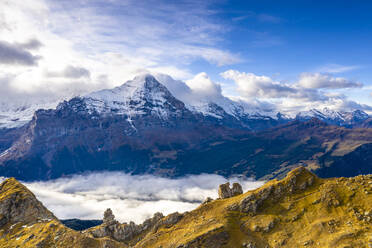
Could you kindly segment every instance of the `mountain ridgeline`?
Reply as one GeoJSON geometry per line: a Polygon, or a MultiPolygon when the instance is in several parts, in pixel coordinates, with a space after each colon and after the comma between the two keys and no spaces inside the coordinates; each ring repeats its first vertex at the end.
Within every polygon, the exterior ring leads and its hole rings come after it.
{"type": "Polygon", "coordinates": [[[300,166],[292,171],[282,180],[272,180],[257,189],[248,192],[234,191],[234,194],[214,199],[209,198],[195,209],[189,212],[181,213],[176,212],[165,216],[159,212],[139,225],[133,222],[121,223],[116,220],[113,212],[109,208],[104,212],[103,222],[82,231],[76,231],[66,227],[49,211],[41,204],[29,190],[13,178],[7,179],[0,185],[0,247],[97,247],[114,248],[118,247],[149,248],[196,248],[200,247],[213,248],[241,247],[246,248],[289,247],[354,247],[367,248],[372,245],[371,235],[372,213],[371,203],[372,197],[372,175],[362,175],[351,178],[340,178],[322,179],[300,166]]]}
{"type": "Polygon", "coordinates": [[[372,172],[372,129],[369,128],[371,120],[367,114],[358,110],[351,112],[337,112],[326,109],[322,111],[314,110],[299,113],[294,120],[279,113],[268,115],[257,112],[250,112],[240,103],[223,97],[214,101],[191,103],[177,98],[152,75],[142,75],[113,89],[97,91],[83,97],[77,97],[59,104],[56,109],[38,110],[28,124],[18,128],[0,129],[0,175],[26,180],[43,180],[88,171],[115,170],[138,174],[149,173],[171,176],[202,173],[216,173],[226,176],[241,174],[251,177],[266,179],[276,177],[281,177],[293,168],[302,165],[323,176],[354,176],[359,174],[372,172]]]}

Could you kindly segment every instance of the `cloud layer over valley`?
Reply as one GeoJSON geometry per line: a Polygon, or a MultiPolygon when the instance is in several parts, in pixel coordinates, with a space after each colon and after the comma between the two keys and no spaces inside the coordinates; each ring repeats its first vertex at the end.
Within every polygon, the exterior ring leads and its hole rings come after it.
{"type": "MultiPolygon", "coordinates": [[[[85,219],[102,219],[103,213],[106,208],[111,208],[119,221],[124,222],[135,221],[133,222],[140,223],[147,218],[151,217],[155,212],[161,212],[167,214],[178,211],[179,212],[189,211],[195,208],[204,200],[208,197],[217,198],[217,193],[218,185],[226,182],[228,180],[221,176],[210,174],[192,175],[181,178],[175,179],[164,178],[150,175],[131,175],[118,172],[103,172],[80,175],[48,181],[38,182],[24,183],[37,197],[40,201],[60,219],[76,218],[85,219]]],[[[260,181],[252,181],[247,179],[235,178],[229,178],[229,182],[241,182],[244,191],[256,188],[264,183],[260,181]]]]}

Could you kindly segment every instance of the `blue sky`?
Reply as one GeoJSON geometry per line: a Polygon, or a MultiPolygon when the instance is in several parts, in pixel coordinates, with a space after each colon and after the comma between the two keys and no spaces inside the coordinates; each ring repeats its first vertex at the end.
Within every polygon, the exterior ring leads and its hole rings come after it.
{"type": "MultiPolygon", "coordinates": [[[[258,74],[271,75],[278,75],[285,80],[292,80],[301,72],[326,71],[333,68],[332,72],[337,71],[337,67],[345,69],[342,74],[368,83],[370,76],[369,72],[371,67],[372,20],[370,14],[372,10],[372,3],[368,4],[367,1],[337,1],[337,5],[334,1],[232,1],[232,2],[217,4],[216,8],[221,12],[216,17],[230,27],[230,31],[224,35],[225,40],[220,44],[225,48],[241,56],[242,62],[229,67],[244,71],[251,71],[258,74]],[[350,67],[349,71],[345,70],[350,67]]],[[[220,69],[211,66],[209,70],[211,75],[220,69]]],[[[198,70],[198,64],[193,70],[198,70]]]]}
{"type": "Polygon", "coordinates": [[[0,80],[2,84],[2,99],[7,102],[15,102],[19,105],[28,102],[49,102],[103,88],[116,86],[143,72],[168,74],[175,78],[201,85],[207,89],[211,85],[221,85],[223,95],[251,102],[271,103],[289,112],[309,109],[315,107],[326,107],[349,110],[357,108],[372,112],[372,101],[371,62],[372,20],[370,16],[372,4],[365,1],[228,1],[221,0],[205,1],[188,0],[184,1],[152,0],[141,1],[129,0],[16,0],[0,2],[0,52],[6,55],[1,59],[0,80]]]}

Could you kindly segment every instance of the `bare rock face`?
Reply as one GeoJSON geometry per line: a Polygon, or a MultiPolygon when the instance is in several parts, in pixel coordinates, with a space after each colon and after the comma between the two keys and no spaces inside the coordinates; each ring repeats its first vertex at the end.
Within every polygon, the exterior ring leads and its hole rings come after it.
{"type": "Polygon", "coordinates": [[[156,228],[162,225],[170,226],[175,224],[179,222],[183,217],[184,215],[177,212],[170,214],[164,218],[163,217],[160,221],[156,223],[155,228],[156,228]]]}
{"type": "Polygon", "coordinates": [[[323,188],[322,186],[321,191],[322,189],[321,202],[327,207],[332,207],[330,206],[336,207],[340,205],[340,197],[333,187],[323,188]]]}
{"type": "Polygon", "coordinates": [[[202,203],[202,204],[206,204],[213,201],[214,200],[210,197],[207,197],[202,203]]]}
{"type": "Polygon", "coordinates": [[[238,183],[234,183],[231,189],[230,187],[230,183],[228,182],[224,184],[220,184],[218,192],[219,198],[223,199],[232,197],[238,195],[242,194],[243,192],[241,185],[238,183]]]}
{"type": "Polygon", "coordinates": [[[56,217],[42,205],[42,203],[38,201],[33,193],[15,179],[13,178],[9,178],[0,184],[0,227],[8,223],[14,223],[18,222],[29,223],[35,222],[39,220],[47,220],[56,219],[56,217]]]}
{"type": "Polygon", "coordinates": [[[219,185],[218,193],[219,197],[219,198],[223,199],[231,197],[230,187],[230,183],[228,181],[227,183],[219,185]]]}
{"type": "Polygon", "coordinates": [[[274,201],[279,199],[285,195],[292,194],[298,191],[302,191],[311,186],[312,186],[316,177],[315,175],[308,171],[303,167],[299,167],[290,172],[285,179],[279,183],[275,185],[270,185],[262,187],[260,190],[250,194],[246,197],[240,202],[239,207],[240,211],[247,213],[256,214],[259,208],[263,205],[264,201],[269,199],[274,201]]]}
{"type": "Polygon", "coordinates": [[[238,195],[243,194],[242,186],[238,183],[233,183],[232,190],[232,196],[234,196],[238,195]]]}
{"type": "Polygon", "coordinates": [[[115,217],[111,209],[109,207],[104,213],[103,223],[106,225],[111,225],[116,223],[115,217]]]}
{"type": "Polygon", "coordinates": [[[115,220],[115,217],[111,209],[107,209],[104,213],[103,224],[97,227],[93,227],[86,232],[96,238],[110,237],[118,241],[126,241],[133,240],[137,236],[147,231],[156,230],[159,226],[164,225],[169,226],[174,224],[178,222],[184,215],[177,212],[164,217],[162,213],[155,213],[153,217],[146,220],[141,224],[138,225],[133,222],[120,224],[119,222],[115,220]]]}

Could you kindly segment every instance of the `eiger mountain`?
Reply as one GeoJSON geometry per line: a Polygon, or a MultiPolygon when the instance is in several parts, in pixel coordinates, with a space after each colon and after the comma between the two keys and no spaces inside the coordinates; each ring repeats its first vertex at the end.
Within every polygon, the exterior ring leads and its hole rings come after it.
{"type": "Polygon", "coordinates": [[[369,128],[371,120],[367,114],[358,110],[351,112],[337,112],[326,109],[322,111],[315,110],[299,113],[293,120],[279,113],[266,115],[257,111],[248,110],[244,104],[223,97],[205,102],[193,99],[189,101],[187,96],[176,96],[154,77],[150,75],[142,75],[113,89],[103,90],[62,102],[54,109],[40,109],[35,112],[30,122],[17,128],[0,128],[0,176],[12,176],[25,180],[48,179],[85,171],[112,170],[119,170],[132,173],[152,173],[173,176],[201,173],[217,173],[227,176],[234,174],[241,174],[257,178],[268,178],[282,176],[292,168],[303,165],[323,176],[353,176],[362,173],[371,173],[372,155],[372,132],[369,128]]]}
{"type": "Polygon", "coordinates": [[[176,212],[165,216],[161,213],[155,213],[153,217],[146,220],[141,224],[132,222],[121,223],[115,219],[115,214],[108,208],[103,215],[103,223],[81,231],[76,231],[67,227],[42,205],[28,189],[12,177],[0,184],[0,247],[77,247],[116,248],[120,247],[147,248],[197,248],[201,247],[216,248],[240,247],[244,248],[293,247],[371,247],[372,243],[371,237],[372,211],[371,207],[372,193],[371,185],[372,175],[362,175],[351,178],[339,178],[321,179],[302,167],[292,171],[282,180],[272,180],[257,189],[246,192],[239,191],[232,195],[226,194],[232,190],[227,184],[220,185],[220,197],[216,199],[207,198],[200,206],[191,211],[183,213],[176,212]]]}

